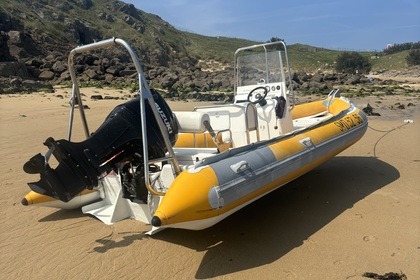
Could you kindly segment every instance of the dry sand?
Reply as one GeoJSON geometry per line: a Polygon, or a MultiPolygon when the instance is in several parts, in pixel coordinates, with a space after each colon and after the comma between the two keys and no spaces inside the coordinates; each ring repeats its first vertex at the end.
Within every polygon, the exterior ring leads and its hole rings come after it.
{"type": "MultiPolygon", "coordinates": [[[[390,272],[403,272],[410,279],[420,279],[420,198],[420,97],[392,96],[381,100],[377,97],[354,100],[363,107],[368,101],[383,117],[369,117],[369,126],[382,131],[399,128],[387,134],[369,129],[362,140],[325,164],[254,203],[211,228],[202,231],[166,230],[151,237],[144,235],[151,227],[130,219],[108,226],[90,216],[82,215],[80,210],[68,211],[47,208],[23,207],[19,201],[28,192],[27,182],[38,180],[37,176],[25,174],[21,167],[29,158],[39,152],[43,153],[47,150],[42,144],[47,137],[66,138],[68,111],[68,91],[60,90],[53,94],[0,95],[0,159],[1,175],[0,185],[4,195],[0,197],[1,228],[0,233],[0,279],[7,279],[266,279],[368,279],[361,276],[365,271],[383,274],[390,272]],[[415,105],[402,110],[389,110],[396,102],[406,105],[411,102],[415,105]],[[402,127],[404,119],[413,119],[414,123],[402,127]]],[[[90,101],[90,94],[113,95],[115,91],[93,90],[81,90],[87,95],[85,103],[92,109],[86,111],[92,131],[121,100],[90,101]]],[[[177,110],[191,108],[193,103],[171,102],[171,107],[177,110]]],[[[82,133],[77,133],[72,140],[83,139],[82,133]]],[[[81,131],[78,115],[76,128],[81,131]]]]}

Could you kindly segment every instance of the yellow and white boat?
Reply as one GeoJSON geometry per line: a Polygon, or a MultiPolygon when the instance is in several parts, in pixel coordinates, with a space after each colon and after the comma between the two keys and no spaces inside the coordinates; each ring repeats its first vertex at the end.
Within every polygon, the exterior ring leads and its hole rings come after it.
{"type": "Polygon", "coordinates": [[[73,82],[73,101],[77,98],[87,139],[79,143],[70,142],[75,105],[71,109],[67,141],[48,138],[44,144],[50,149],[45,155],[37,154],[24,165],[25,173],[40,174],[41,180],[28,184],[32,190],[21,202],[26,205],[51,206],[61,208],[82,208],[83,212],[94,216],[108,224],[130,217],[152,225],[151,233],[167,228],[179,228],[197,230],[209,227],[254,201],[311,170],[339,153],[360,139],[367,129],[367,117],[348,100],[338,96],[338,91],[332,91],[326,99],[295,106],[286,46],[283,42],[268,43],[239,49],[235,54],[235,102],[231,104],[198,107],[190,112],[172,112],[161,96],[149,89],[136,54],[124,40],[115,38],[76,48],[70,52],[69,68],[73,82]],[[115,108],[96,132],[91,135],[88,129],[72,63],[76,54],[111,45],[124,46],[130,54],[137,70],[140,84],[139,97],[115,108]],[[54,170],[48,163],[51,154],[60,162],[54,170]]]}

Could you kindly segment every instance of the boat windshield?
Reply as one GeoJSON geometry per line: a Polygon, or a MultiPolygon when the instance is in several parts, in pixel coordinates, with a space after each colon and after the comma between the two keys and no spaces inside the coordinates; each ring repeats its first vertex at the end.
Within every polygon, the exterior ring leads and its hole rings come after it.
{"type": "Polygon", "coordinates": [[[286,84],[286,80],[290,78],[287,54],[284,43],[282,41],[277,43],[269,43],[238,49],[235,54],[235,102],[242,102],[247,101],[248,94],[257,87],[262,87],[266,88],[268,93],[267,96],[270,97],[285,95],[287,91],[286,84]]]}
{"type": "Polygon", "coordinates": [[[277,83],[285,81],[283,66],[281,58],[281,53],[278,51],[273,51],[271,52],[254,54],[238,57],[237,62],[238,71],[237,84],[238,87],[254,85],[256,86],[264,83],[277,83]]]}

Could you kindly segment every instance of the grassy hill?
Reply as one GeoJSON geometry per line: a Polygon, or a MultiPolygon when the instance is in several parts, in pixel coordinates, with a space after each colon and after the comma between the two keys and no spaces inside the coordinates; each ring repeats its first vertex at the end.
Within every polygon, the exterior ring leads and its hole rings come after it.
{"type": "MultiPolygon", "coordinates": [[[[189,90],[230,90],[233,83],[233,55],[237,48],[262,43],[244,39],[205,36],[179,30],[158,16],[139,10],[132,5],[116,0],[3,0],[0,6],[0,61],[17,61],[24,64],[22,77],[26,79],[28,75],[37,81],[41,77],[51,83],[62,83],[69,80],[64,66],[53,66],[57,61],[66,66],[67,53],[76,46],[114,37],[122,38],[135,48],[144,67],[152,85],[175,91],[189,90]]],[[[334,72],[335,62],[341,51],[332,50],[299,44],[292,44],[288,48],[292,71],[312,73],[319,72],[329,73],[334,72]]],[[[113,58],[103,65],[94,64],[95,60],[101,62],[98,57],[80,61],[80,72],[89,69],[92,77],[82,77],[84,82],[90,82],[96,74],[103,78],[108,74],[107,84],[130,84],[132,69],[127,65],[128,55],[114,50],[103,50],[105,56],[113,58]],[[111,65],[112,71],[108,69],[111,65]]],[[[373,71],[378,72],[400,69],[406,67],[407,50],[391,55],[379,54],[378,59],[373,52],[361,53],[370,59],[373,71]]],[[[14,76],[6,73],[3,77],[14,76]]],[[[277,37],[282,34],[272,34],[277,37]]]]}
{"type": "MultiPolygon", "coordinates": [[[[37,48],[46,56],[50,51],[59,50],[64,53],[78,45],[90,43],[95,40],[118,37],[128,41],[137,51],[143,62],[153,67],[160,66],[169,67],[174,66],[186,68],[192,68],[197,67],[205,69],[215,65],[233,67],[233,53],[237,48],[258,43],[251,40],[221,37],[209,37],[178,30],[158,16],[137,9],[132,5],[116,0],[3,0],[0,9],[0,30],[6,34],[11,30],[18,30],[33,39],[37,48]]],[[[342,52],[300,44],[289,45],[289,55],[293,71],[304,71],[308,72],[325,71],[333,71],[336,58],[342,52]]],[[[374,71],[397,70],[406,67],[405,58],[408,52],[403,52],[387,56],[381,56],[377,59],[370,59],[374,71]]],[[[374,53],[367,52],[362,54],[370,58],[374,53]]]]}

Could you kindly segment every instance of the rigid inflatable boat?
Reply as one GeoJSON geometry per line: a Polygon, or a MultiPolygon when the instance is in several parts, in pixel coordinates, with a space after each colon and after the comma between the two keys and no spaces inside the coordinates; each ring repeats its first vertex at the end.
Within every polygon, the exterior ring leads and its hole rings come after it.
{"type": "Polygon", "coordinates": [[[252,202],[302,175],[336,155],[360,139],[367,129],[367,117],[348,100],[339,96],[338,90],[333,90],[325,99],[299,105],[295,103],[286,46],[283,42],[268,43],[238,49],[234,56],[235,93],[233,103],[196,107],[192,112],[173,112],[159,93],[149,89],[137,56],[131,47],[123,40],[114,38],[74,48],[69,55],[69,69],[73,84],[71,100],[77,100],[87,140],[77,143],[71,141],[73,119],[76,102],[72,102],[67,139],[57,140],[50,137],[43,143],[49,148],[45,155],[37,154],[24,165],[24,172],[41,175],[39,181],[28,184],[31,190],[22,201],[23,205],[46,206],[66,209],[81,208],[83,213],[91,214],[108,225],[129,217],[153,225],[150,234],[166,228],[203,229],[213,225],[252,202]],[[122,46],[128,51],[138,72],[139,89],[138,97],[116,107],[94,133],[89,132],[73,64],[73,57],[78,54],[113,45],[122,46]],[[52,154],[59,163],[54,169],[48,164],[52,154]]]}

